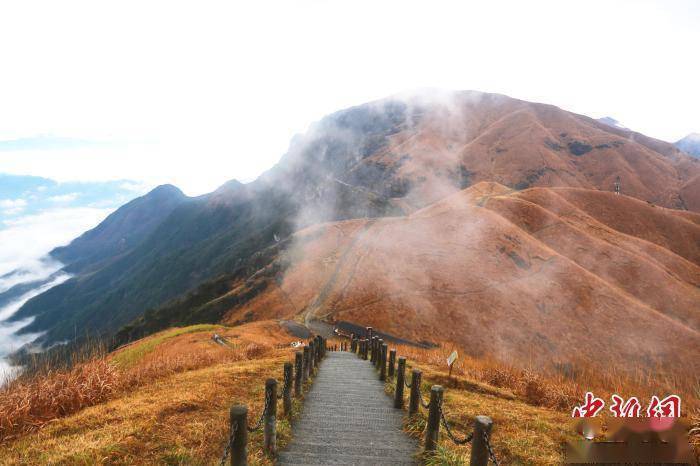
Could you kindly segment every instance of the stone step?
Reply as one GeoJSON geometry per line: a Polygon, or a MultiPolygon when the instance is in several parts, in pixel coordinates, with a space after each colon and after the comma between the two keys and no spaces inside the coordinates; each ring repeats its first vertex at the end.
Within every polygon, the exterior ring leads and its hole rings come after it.
{"type": "Polygon", "coordinates": [[[418,463],[415,459],[407,458],[403,455],[392,457],[383,457],[379,463],[377,457],[339,454],[328,455],[324,454],[306,454],[281,452],[278,458],[278,464],[283,465],[297,466],[308,465],[330,465],[375,466],[383,465],[402,466],[416,466],[418,463]]]}

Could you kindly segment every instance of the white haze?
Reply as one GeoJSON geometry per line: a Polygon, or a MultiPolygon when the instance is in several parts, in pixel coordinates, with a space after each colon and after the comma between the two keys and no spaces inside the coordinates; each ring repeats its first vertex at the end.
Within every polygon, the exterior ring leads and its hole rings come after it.
{"type": "Polygon", "coordinates": [[[18,331],[32,322],[33,317],[11,322],[5,321],[15,314],[27,301],[49,289],[64,282],[70,278],[69,274],[61,273],[49,282],[26,293],[2,307],[0,307],[0,385],[15,376],[19,370],[17,366],[12,366],[6,358],[12,352],[33,341],[41,335],[41,333],[35,333],[17,334],[18,331]]]}
{"type": "Polygon", "coordinates": [[[30,0],[0,4],[0,52],[4,69],[0,76],[0,140],[47,134],[109,143],[68,150],[17,150],[0,152],[0,172],[43,175],[57,180],[135,178],[154,184],[171,181],[192,195],[210,191],[231,177],[249,181],[274,164],[285,151],[291,137],[329,112],[406,90],[429,87],[497,92],[528,100],[541,101],[595,117],[612,116],[646,135],[674,141],[700,128],[700,93],[697,88],[700,63],[696,58],[700,37],[700,3],[696,1],[498,1],[451,2],[385,1],[317,1],[202,2],[66,0],[62,2],[30,0]]]}
{"type": "Polygon", "coordinates": [[[0,293],[16,284],[45,278],[60,268],[60,264],[45,257],[55,247],[66,244],[85,231],[95,226],[110,213],[111,209],[86,208],[61,208],[49,210],[35,215],[31,215],[12,220],[6,220],[0,227],[0,293]],[[6,275],[17,269],[20,273],[6,275]]]}
{"type": "MultiPolygon", "coordinates": [[[[99,208],[61,208],[48,210],[35,215],[29,215],[0,223],[0,294],[18,284],[27,283],[48,278],[62,267],[61,263],[46,256],[53,248],[66,244],[85,231],[95,226],[110,213],[112,209],[100,209],[99,208]]],[[[22,334],[18,336],[16,332],[31,322],[33,318],[12,322],[5,321],[18,311],[25,302],[43,292],[67,280],[70,276],[64,273],[59,273],[49,282],[29,291],[0,308],[0,384],[15,375],[18,369],[9,365],[5,358],[8,354],[37,338],[41,333],[22,334]]]]}

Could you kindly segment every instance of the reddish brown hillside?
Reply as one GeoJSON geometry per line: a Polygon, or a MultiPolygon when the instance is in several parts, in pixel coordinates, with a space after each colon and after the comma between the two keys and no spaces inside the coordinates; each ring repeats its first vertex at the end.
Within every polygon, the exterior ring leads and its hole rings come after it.
{"type": "Polygon", "coordinates": [[[226,321],[302,316],[307,311],[320,318],[346,320],[373,326],[406,338],[455,342],[469,351],[523,364],[585,362],[600,368],[661,365],[674,374],[697,374],[700,367],[700,268],[697,263],[698,226],[668,211],[624,196],[583,190],[535,189],[517,192],[494,183],[480,183],[406,217],[348,221],[318,225],[296,233],[294,246],[286,253],[290,264],[283,279],[238,309],[231,309],[226,321]],[[619,215],[607,214],[595,205],[598,201],[606,203],[606,209],[617,209],[619,215]],[[633,222],[635,218],[645,222],[638,232],[633,222]],[[673,242],[675,252],[664,247],[664,241],[673,242]]]}
{"type": "MultiPolygon", "coordinates": [[[[408,104],[407,113],[415,124],[406,126],[388,137],[388,142],[369,152],[346,173],[345,178],[362,184],[363,174],[370,173],[379,166],[392,171],[391,183],[409,187],[406,199],[415,206],[423,206],[472,183],[483,181],[494,181],[515,188],[564,186],[613,191],[615,180],[619,175],[623,193],[661,206],[700,211],[700,160],[691,158],[672,145],[631,131],[610,127],[590,118],[565,111],[554,106],[523,101],[500,95],[467,91],[427,96],[411,96],[402,100],[408,104]]],[[[378,109],[386,101],[373,103],[378,109]]]]}

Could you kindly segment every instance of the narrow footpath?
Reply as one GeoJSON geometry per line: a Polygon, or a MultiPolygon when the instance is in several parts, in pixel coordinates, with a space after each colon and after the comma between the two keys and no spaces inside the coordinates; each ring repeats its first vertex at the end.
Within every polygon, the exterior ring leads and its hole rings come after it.
{"type": "Polygon", "coordinates": [[[384,383],[379,381],[373,366],[350,352],[327,352],[312,386],[305,398],[303,409],[293,428],[293,437],[287,448],[279,454],[278,465],[373,465],[419,465],[414,455],[418,450],[418,442],[402,432],[403,411],[393,408],[391,399],[384,392],[384,383]]]}

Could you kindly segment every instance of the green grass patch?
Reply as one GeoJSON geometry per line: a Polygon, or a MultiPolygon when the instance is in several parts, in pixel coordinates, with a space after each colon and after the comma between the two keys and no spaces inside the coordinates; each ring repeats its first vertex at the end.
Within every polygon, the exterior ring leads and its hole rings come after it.
{"type": "Polygon", "coordinates": [[[168,331],[165,331],[139,342],[137,342],[115,354],[113,361],[119,366],[123,368],[128,368],[133,366],[144,358],[143,357],[150,353],[159,345],[165,341],[180,335],[199,332],[210,331],[223,328],[223,325],[203,324],[198,324],[190,326],[174,328],[168,331]]]}
{"type": "Polygon", "coordinates": [[[442,446],[438,446],[434,453],[426,457],[424,462],[425,466],[464,466],[468,464],[467,456],[450,450],[442,446]]]}

